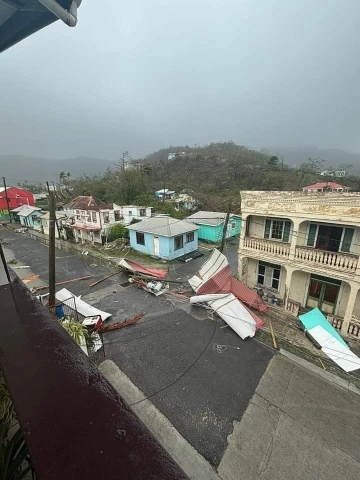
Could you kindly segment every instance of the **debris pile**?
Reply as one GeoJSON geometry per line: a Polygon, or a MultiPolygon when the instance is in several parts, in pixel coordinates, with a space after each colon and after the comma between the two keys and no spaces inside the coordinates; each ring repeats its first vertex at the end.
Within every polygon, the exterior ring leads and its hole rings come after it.
{"type": "Polygon", "coordinates": [[[119,329],[132,325],[136,323],[145,316],[146,312],[142,312],[134,317],[134,318],[127,320],[123,322],[118,322],[111,325],[106,325],[102,324],[98,329],[98,332],[101,333],[107,332],[119,329]]]}
{"type": "Polygon", "coordinates": [[[115,240],[106,244],[99,248],[106,250],[115,250],[128,251],[130,248],[129,244],[129,240],[126,238],[119,238],[115,240]]]}

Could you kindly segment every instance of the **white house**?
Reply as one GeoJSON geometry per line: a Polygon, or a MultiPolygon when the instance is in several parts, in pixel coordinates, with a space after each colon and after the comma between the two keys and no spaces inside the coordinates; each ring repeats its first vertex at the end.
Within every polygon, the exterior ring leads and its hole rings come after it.
{"type": "Polygon", "coordinates": [[[150,218],[152,215],[152,207],[139,206],[129,205],[119,206],[114,203],[113,208],[114,212],[118,211],[121,218],[121,220],[124,225],[128,225],[134,220],[142,220],[146,218],[150,218]]]}
{"type": "Polygon", "coordinates": [[[239,248],[239,278],[252,288],[260,288],[265,292],[270,292],[283,302],[284,309],[291,314],[297,315],[299,310],[318,307],[343,334],[360,340],[360,193],[308,192],[292,192],[246,191],[241,193],[243,226],[241,232],[239,248]]]}
{"type": "Polygon", "coordinates": [[[166,200],[170,200],[174,198],[175,196],[175,191],[172,191],[166,188],[164,189],[162,189],[155,192],[155,197],[162,200],[164,199],[166,200]]]}
{"type": "MultiPolygon", "coordinates": [[[[56,217],[55,234],[55,238],[67,240],[66,230],[64,228],[65,225],[69,218],[62,212],[57,212],[54,213],[56,217]]],[[[42,229],[44,234],[49,235],[50,217],[50,213],[46,211],[40,218],[42,229]]]]}

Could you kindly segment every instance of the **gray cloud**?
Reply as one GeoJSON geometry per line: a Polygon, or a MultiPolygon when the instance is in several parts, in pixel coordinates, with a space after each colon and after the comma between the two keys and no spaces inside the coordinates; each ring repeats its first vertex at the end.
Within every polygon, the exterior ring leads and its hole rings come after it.
{"type": "Polygon", "coordinates": [[[358,22],[360,14],[360,3],[355,0],[299,0],[292,2],[285,0],[163,0],[124,2],[84,0],[80,9],[78,27],[70,29],[58,21],[0,55],[0,90],[1,94],[0,141],[2,153],[18,153],[59,158],[84,155],[113,159],[126,149],[134,156],[140,156],[167,145],[204,143],[232,139],[239,143],[256,147],[277,145],[292,146],[316,145],[321,147],[360,151],[359,47],[358,22]]]}

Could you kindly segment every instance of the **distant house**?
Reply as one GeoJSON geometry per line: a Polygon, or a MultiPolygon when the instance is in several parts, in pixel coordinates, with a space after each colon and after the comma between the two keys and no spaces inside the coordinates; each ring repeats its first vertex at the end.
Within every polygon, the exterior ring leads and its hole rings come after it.
{"type": "Polygon", "coordinates": [[[34,196],[31,192],[21,189],[17,187],[7,187],[7,198],[6,200],[5,188],[0,186],[0,221],[9,220],[10,218],[9,209],[10,211],[23,205],[35,206],[34,196]]]}
{"type": "Polygon", "coordinates": [[[162,189],[155,192],[155,197],[158,199],[163,200],[165,196],[165,200],[170,200],[174,198],[175,196],[175,191],[172,191],[168,189],[162,189]]]}
{"type": "MultiPolygon", "coordinates": [[[[221,241],[223,234],[224,225],[226,216],[226,213],[220,212],[200,211],[187,217],[186,221],[193,223],[199,227],[198,235],[199,239],[215,243],[217,243],[221,241]]],[[[240,234],[241,230],[241,223],[242,221],[240,216],[231,213],[230,215],[225,238],[233,237],[240,234]]]]}
{"type": "Polygon", "coordinates": [[[314,192],[324,192],[328,191],[335,192],[347,192],[351,189],[350,188],[332,181],[328,181],[330,182],[319,182],[302,188],[302,191],[307,192],[305,191],[314,192]]]}
{"type": "Polygon", "coordinates": [[[197,205],[197,201],[191,196],[185,193],[181,193],[174,198],[175,206],[176,204],[175,208],[180,209],[190,210],[194,210],[195,209],[197,205]]]}
{"type": "Polygon", "coordinates": [[[339,178],[344,177],[346,176],[347,172],[346,170],[326,170],[318,173],[320,174],[318,175],[325,176],[330,176],[339,178]]]}
{"type": "Polygon", "coordinates": [[[19,223],[25,227],[31,228],[37,230],[41,230],[41,222],[40,218],[42,214],[41,209],[36,207],[25,205],[21,206],[11,210],[11,215],[15,222],[19,223]]]}
{"type": "MultiPolygon", "coordinates": [[[[67,238],[66,230],[64,227],[68,218],[63,212],[55,212],[56,217],[55,234],[55,238],[60,238],[66,240],[67,238]]],[[[42,229],[44,234],[49,235],[50,218],[50,214],[51,213],[47,212],[43,214],[42,214],[40,218],[42,229]]]]}
{"type": "Polygon", "coordinates": [[[128,227],[130,236],[130,246],[135,250],[145,254],[151,255],[168,260],[174,259],[197,250],[198,246],[198,227],[182,220],[178,220],[167,216],[156,216],[144,220],[128,227]]]}
{"type": "MultiPolygon", "coordinates": [[[[146,218],[150,218],[152,214],[152,207],[138,206],[131,205],[119,206],[115,204],[113,206],[114,212],[119,212],[119,217],[124,225],[128,225],[134,220],[142,220],[146,218]]],[[[115,215],[114,218],[115,221],[115,215]]]]}
{"type": "Polygon", "coordinates": [[[114,212],[111,206],[92,196],[79,196],[66,205],[64,211],[68,217],[72,217],[68,224],[73,231],[75,241],[83,243],[87,241],[93,243],[105,243],[105,233],[110,223],[110,212],[114,212]]]}

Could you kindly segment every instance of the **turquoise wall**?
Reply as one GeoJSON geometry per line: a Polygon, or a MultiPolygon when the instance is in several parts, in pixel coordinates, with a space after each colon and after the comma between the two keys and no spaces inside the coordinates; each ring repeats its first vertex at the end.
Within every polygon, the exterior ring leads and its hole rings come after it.
{"type": "Polygon", "coordinates": [[[35,211],[34,212],[26,217],[25,217],[18,215],[21,225],[31,228],[37,229],[41,226],[41,222],[40,217],[42,213],[43,212],[35,211]]]}
{"type": "MultiPolygon", "coordinates": [[[[190,242],[186,242],[186,233],[183,234],[183,248],[175,250],[174,245],[174,237],[170,237],[158,236],[159,240],[159,257],[167,260],[171,260],[192,252],[198,250],[198,233],[196,230],[194,233],[194,241],[190,242]]],[[[154,235],[149,233],[144,233],[145,245],[140,245],[136,243],[136,232],[132,230],[129,230],[130,240],[130,246],[135,250],[148,255],[154,255],[154,235]]]]}
{"type": "MultiPolygon", "coordinates": [[[[221,241],[223,233],[224,222],[223,222],[217,226],[205,225],[199,225],[199,239],[215,243],[219,243],[221,241]]],[[[230,218],[229,223],[230,227],[227,232],[226,238],[230,238],[240,234],[241,230],[241,226],[242,220],[240,217],[234,216],[230,218]]]]}

